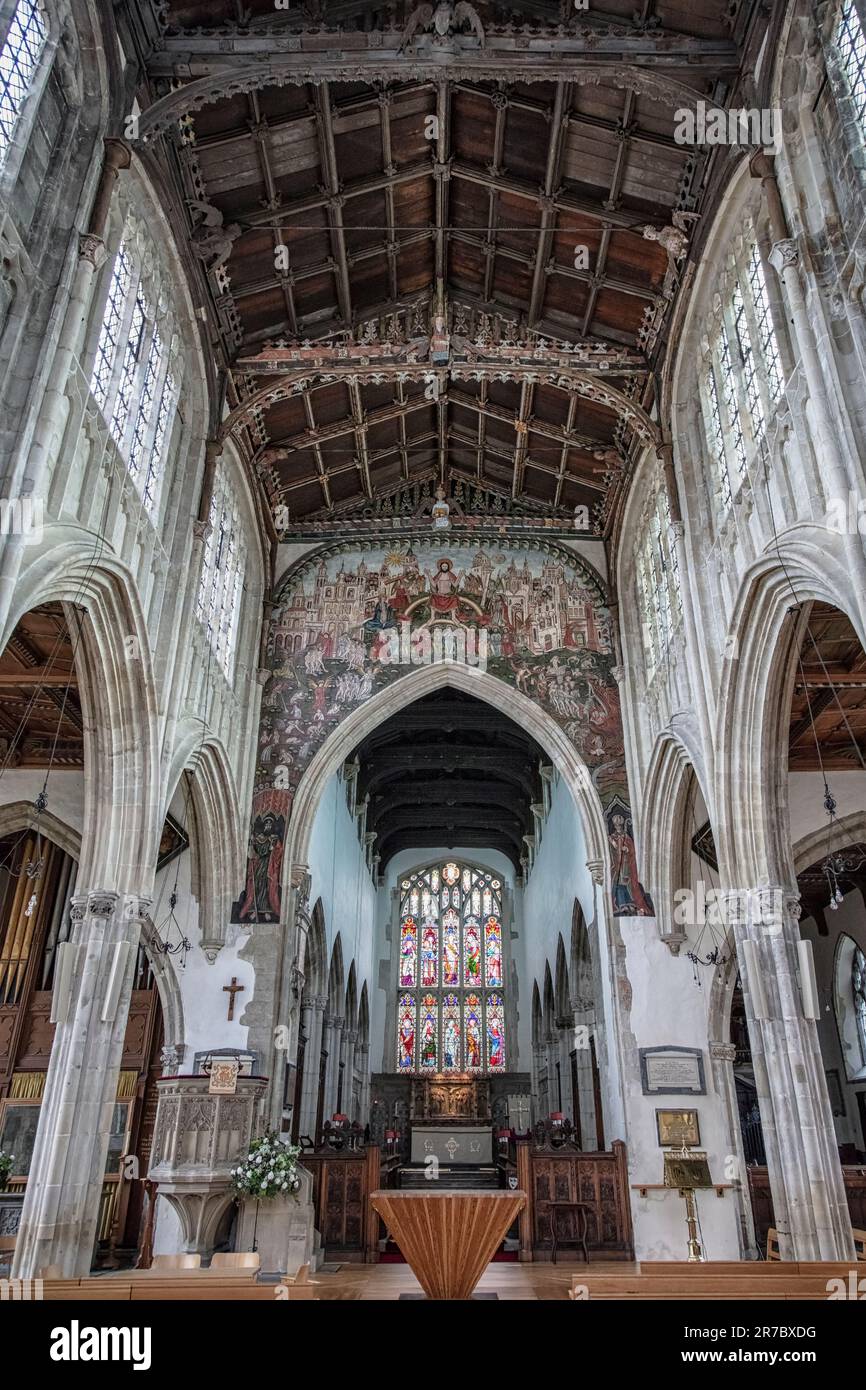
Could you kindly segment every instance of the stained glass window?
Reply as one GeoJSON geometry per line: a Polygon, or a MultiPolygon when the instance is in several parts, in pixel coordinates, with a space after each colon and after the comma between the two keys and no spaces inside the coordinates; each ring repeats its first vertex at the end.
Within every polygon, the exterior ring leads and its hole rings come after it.
{"type": "Polygon", "coordinates": [[[505,1068],[505,1032],[503,934],[501,915],[502,883],[492,872],[450,862],[411,874],[401,881],[399,956],[398,966],[397,1069],[425,1073],[463,1073],[505,1068]]]}
{"type": "Polygon", "coordinates": [[[401,926],[400,971],[400,987],[414,987],[417,982],[417,927],[414,919],[410,916],[405,919],[401,926]]]}
{"type": "Polygon", "coordinates": [[[481,1026],[481,1004],[479,995],[473,992],[467,995],[464,1008],[465,1016],[465,1032],[466,1040],[465,1059],[467,1071],[480,1071],[482,1067],[481,1026]]]}
{"type": "Polygon", "coordinates": [[[0,169],[5,163],[17,123],[34,78],[47,37],[47,27],[43,16],[41,0],[18,0],[0,56],[0,169]]]}
{"type": "Polygon", "coordinates": [[[426,994],[423,999],[422,1003],[420,1037],[420,1052],[419,1065],[421,1070],[436,1071],[438,1058],[437,1042],[438,1038],[438,1000],[433,994],[426,994]]]}
{"type": "Polygon", "coordinates": [[[487,920],[485,927],[485,982],[488,987],[501,987],[503,983],[502,974],[502,933],[501,924],[496,917],[491,916],[487,920]]]}
{"type": "Polygon", "coordinates": [[[504,1070],[505,1062],[504,1027],[502,1000],[499,994],[489,994],[487,1001],[486,1011],[487,1029],[487,1057],[488,1067],[492,1070],[504,1070]]]}
{"type": "Polygon", "coordinates": [[[399,1004],[398,1035],[399,1039],[398,1066],[400,1070],[411,1071],[415,1069],[415,1026],[416,1006],[415,997],[409,994],[405,994],[400,997],[399,1004]]]}
{"type": "Polygon", "coordinates": [[[442,1003],[442,1071],[447,1072],[460,1072],[462,1063],[460,1007],[458,994],[453,993],[444,995],[442,1003]]]}

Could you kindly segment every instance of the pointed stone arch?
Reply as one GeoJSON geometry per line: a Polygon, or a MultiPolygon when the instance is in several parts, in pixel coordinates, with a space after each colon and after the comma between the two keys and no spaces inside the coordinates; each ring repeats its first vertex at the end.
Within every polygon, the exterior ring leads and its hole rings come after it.
{"type": "Polygon", "coordinates": [[[642,850],[643,870],[655,906],[659,935],[676,955],[687,937],[674,918],[676,891],[691,886],[691,846],[696,798],[699,790],[703,793],[694,761],[685,745],[676,737],[665,733],[655,744],[646,780],[644,793],[642,850]]]}
{"type": "Polygon", "coordinates": [[[749,1029],[776,1224],[784,1259],[848,1259],[853,1248],[851,1228],[816,1025],[804,1016],[799,984],[799,905],[788,806],[788,730],[793,689],[810,603],[818,599],[846,613],[863,644],[862,595],[843,605],[852,588],[840,537],[818,527],[803,527],[779,546],[779,555],[757,561],[745,578],[733,615],[727,649],[737,657],[725,663],[719,696],[715,810],[720,877],[730,905],[749,1029]]]}
{"type": "Polygon", "coordinates": [[[556,1018],[563,1018],[570,1012],[570,987],[568,961],[561,933],[558,938],[556,950],[554,995],[556,1018]]]}

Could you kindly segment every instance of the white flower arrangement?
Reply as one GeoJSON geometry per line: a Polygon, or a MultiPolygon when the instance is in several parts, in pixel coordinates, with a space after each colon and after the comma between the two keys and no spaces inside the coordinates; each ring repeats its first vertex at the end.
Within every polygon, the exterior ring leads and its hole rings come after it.
{"type": "Polygon", "coordinates": [[[266,1200],[281,1196],[295,1196],[300,1189],[301,1181],[297,1171],[300,1147],[283,1143],[275,1132],[270,1132],[253,1141],[246,1158],[230,1172],[235,1196],[266,1200]]]}

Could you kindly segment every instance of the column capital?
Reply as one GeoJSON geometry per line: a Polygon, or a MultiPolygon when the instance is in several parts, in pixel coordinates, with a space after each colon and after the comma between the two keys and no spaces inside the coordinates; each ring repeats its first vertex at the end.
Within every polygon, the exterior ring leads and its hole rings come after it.
{"type": "Polygon", "coordinates": [[[84,894],[72,896],[70,913],[72,921],[81,921],[88,917],[92,917],[107,920],[117,915],[126,920],[137,920],[141,923],[148,918],[153,899],[132,894],[123,895],[111,890],[96,889],[84,894]]]}
{"type": "Polygon", "coordinates": [[[119,137],[105,137],[103,142],[105,153],[105,163],[106,167],[116,172],[130,168],[131,162],[131,147],[125,140],[119,137]]]}
{"type": "Polygon", "coordinates": [[[787,268],[798,264],[800,256],[799,247],[795,238],[784,238],[775,242],[770,251],[768,258],[774,269],[780,274],[787,268]]]}
{"type": "Polygon", "coordinates": [[[708,1046],[711,1059],[733,1063],[736,1059],[736,1047],[733,1043],[719,1042],[709,1042],[708,1046]]]}
{"type": "Polygon", "coordinates": [[[774,155],[761,149],[753,155],[749,162],[749,169],[752,177],[763,179],[775,178],[775,166],[774,155]]]}
{"type": "Polygon", "coordinates": [[[106,250],[104,242],[101,237],[90,233],[83,233],[79,235],[78,248],[79,259],[88,262],[96,270],[100,270],[106,259],[106,250]]]}

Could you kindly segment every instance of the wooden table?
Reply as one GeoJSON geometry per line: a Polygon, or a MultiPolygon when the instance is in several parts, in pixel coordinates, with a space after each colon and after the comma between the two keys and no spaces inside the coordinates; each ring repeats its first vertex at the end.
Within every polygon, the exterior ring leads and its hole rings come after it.
{"type": "Polygon", "coordinates": [[[518,1190],[438,1190],[431,1184],[432,1190],[380,1190],[371,1194],[371,1205],[382,1218],[429,1299],[467,1300],[508,1230],[526,1203],[526,1194],[518,1190]]]}
{"type": "Polygon", "coordinates": [[[552,1242],[552,1262],[556,1264],[559,1239],[559,1231],[557,1218],[559,1214],[576,1216],[578,1224],[578,1233],[572,1243],[580,1246],[583,1251],[584,1260],[588,1264],[588,1253],[586,1240],[587,1234],[589,1205],[581,1202],[552,1202],[549,1206],[550,1231],[552,1242]]]}

